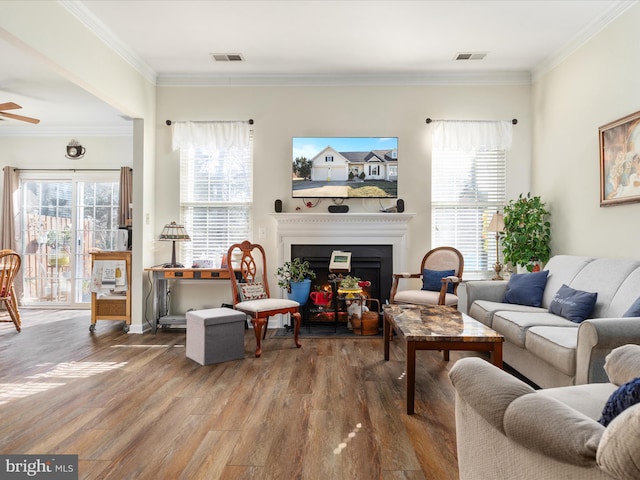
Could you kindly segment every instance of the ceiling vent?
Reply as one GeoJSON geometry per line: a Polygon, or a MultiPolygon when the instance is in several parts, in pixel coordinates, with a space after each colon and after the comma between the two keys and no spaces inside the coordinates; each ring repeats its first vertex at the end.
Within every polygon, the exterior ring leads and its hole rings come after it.
{"type": "Polygon", "coordinates": [[[480,60],[484,59],[487,54],[486,52],[470,52],[468,53],[460,53],[456,54],[455,59],[456,60],[480,60]]]}
{"type": "Polygon", "coordinates": [[[240,62],[244,61],[244,60],[241,54],[236,54],[213,53],[209,55],[213,58],[214,61],[219,62],[240,62]]]}

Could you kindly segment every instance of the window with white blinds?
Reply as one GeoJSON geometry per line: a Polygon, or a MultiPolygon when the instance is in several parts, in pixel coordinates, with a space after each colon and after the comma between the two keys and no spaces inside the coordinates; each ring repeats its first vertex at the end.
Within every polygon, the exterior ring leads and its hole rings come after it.
{"type": "Polygon", "coordinates": [[[252,190],[253,158],[253,143],[251,139],[244,149],[209,151],[202,149],[180,149],[180,185],[181,221],[191,238],[191,242],[179,242],[181,249],[181,262],[190,267],[195,259],[214,259],[214,267],[219,267],[222,255],[226,253],[231,244],[252,238],[252,210],[253,194],[252,190]]]}
{"type": "Polygon", "coordinates": [[[502,150],[472,152],[433,150],[432,158],[432,246],[452,246],[460,250],[464,257],[464,273],[489,271],[496,260],[496,243],[495,232],[486,232],[494,212],[502,211],[506,196],[506,152],[502,150]]]}

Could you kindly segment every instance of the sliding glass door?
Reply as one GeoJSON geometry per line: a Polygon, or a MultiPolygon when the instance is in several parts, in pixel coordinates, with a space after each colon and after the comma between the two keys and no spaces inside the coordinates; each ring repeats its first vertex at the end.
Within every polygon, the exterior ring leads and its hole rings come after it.
{"type": "Polygon", "coordinates": [[[113,249],[118,228],[119,185],[117,172],[110,171],[90,174],[86,172],[65,173],[65,178],[50,174],[46,176],[30,172],[21,173],[21,217],[23,297],[22,304],[26,306],[53,306],[62,307],[87,306],[90,302],[90,286],[91,270],[89,250],[93,248],[113,249]]]}

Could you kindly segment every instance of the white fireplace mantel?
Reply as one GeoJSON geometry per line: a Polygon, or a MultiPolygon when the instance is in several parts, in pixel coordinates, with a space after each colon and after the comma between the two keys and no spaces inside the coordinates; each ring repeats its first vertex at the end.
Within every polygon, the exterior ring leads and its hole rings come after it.
{"type": "Polygon", "coordinates": [[[393,271],[404,271],[409,230],[409,224],[415,213],[285,213],[273,214],[277,224],[278,265],[291,260],[291,246],[303,244],[308,245],[316,244],[357,245],[393,245],[393,271]]]}

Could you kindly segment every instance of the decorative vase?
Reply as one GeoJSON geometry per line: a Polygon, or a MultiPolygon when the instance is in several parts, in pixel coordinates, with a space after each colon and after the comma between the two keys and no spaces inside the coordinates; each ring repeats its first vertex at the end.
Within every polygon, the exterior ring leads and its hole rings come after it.
{"type": "Polygon", "coordinates": [[[305,305],[309,297],[310,292],[311,288],[311,279],[306,279],[301,282],[290,282],[290,290],[291,290],[288,294],[288,298],[297,302],[302,306],[305,305]]]}

